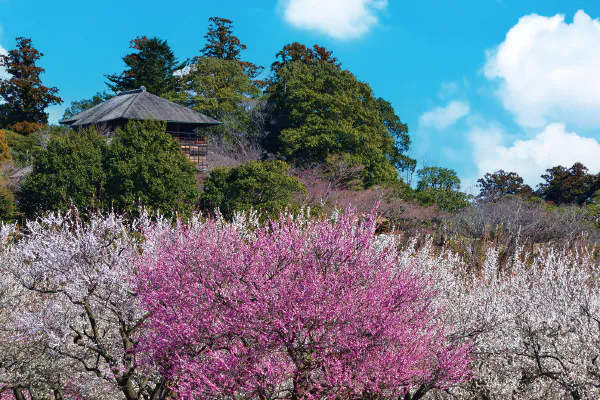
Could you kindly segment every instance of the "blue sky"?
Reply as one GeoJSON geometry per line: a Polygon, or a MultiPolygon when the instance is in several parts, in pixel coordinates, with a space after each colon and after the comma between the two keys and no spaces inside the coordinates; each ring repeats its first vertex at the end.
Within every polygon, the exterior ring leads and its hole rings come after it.
{"type": "Polygon", "coordinates": [[[31,37],[36,47],[46,54],[40,64],[45,68],[44,83],[59,88],[64,104],[51,110],[51,120],[56,121],[67,104],[106,89],[104,75],[124,70],[121,57],[129,52],[128,41],[139,35],[157,36],[168,40],[179,58],[193,57],[203,47],[208,17],[215,16],[230,18],[235,22],[235,32],[248,47],[243,58],[265,66],[270,65],[276,52],[291,41],[327,46],[360,80],[370,83],[376,95],[392,102],[397,112],[408,125],[413,142],[412,155],[422,164],[454,168],[459,174],[467,191],[478,177],[501,168],[520,173],[530,185],[539,182],[539,175],[547,168],[560,164],[568,166],[580,160],[595,173],[600,172],[600,31],[600,2],[584,0],[422,0],[415,2],[396,0],[214,0],[169,2],[149,0],[105,0],[101,2],[22,0],[0,0],[0,47],[13,48],[16,36],[31,37]]]}

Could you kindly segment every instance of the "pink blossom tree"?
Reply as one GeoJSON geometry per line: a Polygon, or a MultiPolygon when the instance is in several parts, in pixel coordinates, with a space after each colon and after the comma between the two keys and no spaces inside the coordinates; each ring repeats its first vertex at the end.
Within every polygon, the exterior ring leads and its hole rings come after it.
{"type": "Polygon", "coordinates": [[[168,384],[181,398],[330,399],[421,398],[430,388],[444,388],[469,377],[469,344],[447,341],[446,328],[439,323],[436,293],[403,259],[392,241],[387,243],[376,238],[374,216],[360,218],[351,211],[332,219],[305,220],[286,217],[250,231],[217,221],[166,228],[164,224],[148,230],[145,256],[137,260],[137,292],[150,315],[140,350],[147,352],[147,361],[159,365],[169,380],[168,384]]]}

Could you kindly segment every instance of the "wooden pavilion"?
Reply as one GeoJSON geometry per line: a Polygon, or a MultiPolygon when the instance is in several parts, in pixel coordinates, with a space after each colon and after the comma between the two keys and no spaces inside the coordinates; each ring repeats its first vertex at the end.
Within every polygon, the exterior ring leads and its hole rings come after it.
{"type": "Polygon", "coordinates": [[[105,102],[59,122],[74,128],[83,128],[91,126],[99,126],[102,132],[113,133],[118,127],[122,127],[130,120],[153,120],[166,122],[166,132],[177,138],[182,151],[195,164],[200,171],[208,168],[207,157],[207,144],[204,128],[220,124],[220,122],[188,108],[177,104],[147,92],[142,86],[140,89],[121,93],[105,102]]]}

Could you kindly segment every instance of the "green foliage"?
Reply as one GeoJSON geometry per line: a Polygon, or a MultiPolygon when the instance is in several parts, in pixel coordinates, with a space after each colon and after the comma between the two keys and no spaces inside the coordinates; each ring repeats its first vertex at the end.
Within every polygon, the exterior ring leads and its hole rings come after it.
{"type": "Polygon", "coordinates": [[[174,212],[187,213],[195,207],[199,194],[197,184],[195,167],[180,150],[178,142],[170,135],[165,132],[165,124],[151,121],[144,122],[130,122],[122,129],[118,129],[108,149],[105,161],[106,179],[106,197],[114,207],[122,211],[137,212],[139,204],[169,215],[174,212]]]}
{"type": "Polygon", "coordinates": [[[439,210],[450,212],[455,212],[469,206],[471,197],[460,191],[460,180],[455,171],[446,168],[436,167],[426,167],[416,172],[419,177],[415,194],[415,200],[420,204],[427,207],[435,205],[439,210]]]}
{"type": "Polygon", "coordinates": [[[174,73],[184,68],[187,62],[179,63],[168,43],[156,37],[150,38],[144,36],[133,39],[130,43],[130,47],[136,51],[122,58],[128,68],[120,74],[106,75],[108,80],[107,85],[114,93],[118,92],[137,89],[143,86],[151,93],[160,96],[164,95],[171,92],[177,92],[179,88],[179,81],[178,76],[174,73]]]}
{"type": "Polygon", "coordinates": [[[410,185],[405,182],[401,179],[396,180],[398,181],[392,183],[387,186],[390,192],[388,196],[390,199],[394,199],[401,200],[407,202],[411,202],[415,200],[415,192],[410,185]]]}
{"type": "Polygon", "coordinates": [[[523,178],[516,173],[512,172],[506,172],[503,170],[499,170],[492,174],[486,173],[483,178],[478,179],[477,183],[480,190],[476,200],[492,202],[497,201],[503,197],[509,195],[520,195],[525,197],[529,197],[533,196],[533,191],[531,187],[523,183],[523,178]]]}
{"type": "Polygon", "coordinates": [[[310,48],[298,42],[293,42],[293,43],[285,45],[281,51],[276,54],[276,61],[271,64],[271,79],[269,83],[271,85],[276,84],[280,76],[279,71],[287,65],[294,62],[298,62],[307,65],[314,65],[318,63],[328,63],[341,70],[341,64],[336,57],[333,56],[333,52],[328,50],[324,47],[315,44],[312,48],[310,48]]]}
{"type": "Polygon", "coordinates": [[[98,92],[90,99],[85,99],[78,101],[73,101],[69,107],[65,111],[62,118],[63,120],[68,119],[86,110],[104,102],[112,98],[114,96],[103,92],[98,92]]]}
{"type": "Polygon", "coordinates": [[[588,169],[582,164],[577,162],[570,168],[566,168],[561,166],[557,166],[546,170],[547,173],[541,176],[546,181],[538,186],[537,195],[547,201],[557,204],[585,204],[590,202],[592,196],[600,187],[600,180],[598,176],[588,173],[588,169]]]}
{"type": "Polygon", "coordinates": [[[415,192],[415,199],[418,204],[428,207],[431,206],[435,206],[440,210],[453,213],[470,206],[471,196],[459,191],[447,190],[436,188],[429,188],[415,192]]]}
{"type": "MultiPolygon", "coordinates": [[[[238,64],[249,78],[254,79],[258,77],[262,72],[264,68],[256,65],[250,62],[241,60],[241,52],[247,48],[233,33],[233,22],[228,19],[216,17],[209,18],[209,28],[205,38],[207,42],[201,52],[204,57],[233,61],[238,64]]],[[[262,81],[252,81],[258,87],[264,86],[262,81]]]]}
{"type": "Polygon", "coordinates": [[[211,211],[218,209],[227,217],[231,217],[234,212],[254,209],[265,212],[270,215],[275,215],[287,208],[294,208],[293,199],[295,193],[304,193],[306,190],[303,184],[296,178],[288,175],[290,166],[281,161],[251,161],[244,164],[229,168],[217,168],[212,170],[204,183],[204,192],[202,196],[201,205],[204,210],[211,211]]]}
{"type": "Polygon", "coordinates": [[[13,219],[15,215],[16,211],[16,207],[14,199],[14,195],[12,191],[3,184],[0,188],[0,220],[5,221],[13,219]]]}
{"type": "Polygon", "coordinates": [[[246,111],[244,105],[248,100],[258,98],[261,92],[253,83],[237,61],[208,57],[197,57],[193,61],[183,79],[183,93],[186,97],[182,102],[191,108],[218,120],[234,115],[242,119],[246,118],[246,111]]]}
{"type": "Polygon", "coordinates": [[[396,151],[394,151],[389,155],[398,170],[413,172],[416,166],[416,160],[409,157],[404,154],[409,150],[411,142],[408,129],[408,125],[402,122],[399,116],[395,114],[395,111],[391,103],[382,98],[378,98],[377,101],[379,105],[381,115],[383,119],[383,122],[390,135],[394,138],[396,151]]]}
{"type": "Polygon", "coordinates": [[[137,212],[140,205],[171,215],[172,212],[188,212],[196,205],[198,197],[195,166],[182,153],[176,140],[165,132],[165,124],[151,122],[131,122],[123,129],[118,129],[110,144],[93,129],[80,132],[70,131],[65,134],[53,134],[45,150],[40,150],[34,160],[32,173],[26,178],[18,194],[18,201],[21,209],[28,217],[45,210],[66,210],[74,204],[82,213],[92,208],[113,208],[121,212],[137,212]]]}
{"type": "Polygon", "coordinates": [[[0,106],[0,128],[9,129],[25,134],[29,134],[38,130],[48,122],[48,114],[44,111],[50,105],[63,103],[58,94],[58,89],[54,87],[50,88],[43,85],[40,76],[45,70],[35,64],[44,55],[33,47],[31,39],[18,36],[16,49],[10,50],[6,55],[0,55],[0,67],[4,68],[9,75],[6,79],[0,79],[0,96],[4,102],[0,106]]]}
{"type": "Polygon", "coordinates": [[[596,190],[593,194],[590,200],[592,204],[596,205],[600,205],[600,190],[596,190]]]}
{"type": "Polygon", "coordinates": [[[13,162],[16,167],[21,168],[32,165],[36,154],[44,150],[43,144],[55,136],[60,136],[65,134],[69,130],[63,127],[50,126],[48,129],[29,135],[23,135],[10,131],[5,131],[6,138],[10,151],[13,162]]]}
{"type": "MultiPolygon", "coordinates": [[[[270,149],[291,162],[303,167],[322,163],[332,155],[348,154],[358,159],[360,164],[365,167],[364,183],[369,186],[397,180],[397,171],[394,164],[402,158],[400,151],[395,145],[396,139],[386,125],[385,120],[392,121],[388,112],[387,118],[382,115],[382,103],[375,98],[369,85],[358,81],[355,76],[332,63],[320,62],[309,64],[297,61],[288,64],[277,71],[277,82],[270,87],[269,105],[273,122],[266,145],[270,149]]],[[[399,125],[394,125],[394,129],[402,130],[399,125]]]]}
{"type": "Polygon", "coordinates": [[[460,189],[460,180],[457,175],[456,172],[450,169],[438,167],[425,167],[417,172],[419,179],[417,186],[417,191],[423,191],[427,189],[439,189],[447,191],[456,191],[460,189]]]}
{"type": "Polygon", "coordinates": [[[105,138],[99,135],[94,129],[80,133],[72,132],[62,136],[58,136],[49,142],[47,149],[38,153],[33,164],[33,171],[25,180],[22,185],[17,197],[21,210],[28,216],[32,216],[36,213],[43,210],[68,210],[72,204],[84,211],[96,206],[102,195],[102,190],[105,180],[105,175],[102,165],[102,158],[106,143],[105,138]]]}

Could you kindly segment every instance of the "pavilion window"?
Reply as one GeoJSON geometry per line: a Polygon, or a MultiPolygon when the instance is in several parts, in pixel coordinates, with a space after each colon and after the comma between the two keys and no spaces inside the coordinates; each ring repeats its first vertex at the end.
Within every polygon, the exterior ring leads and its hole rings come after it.
{"type": "Polygon", "coordinates": [[[168,132],[177,138],[182,152],[186,155],[186,157],[196,165],[198,170],[208,169],[207,152],[207,144],[206,135],[198,128],[189,129],[190,127],[180,124],[175,124],[173,131],[168,132]]]}

